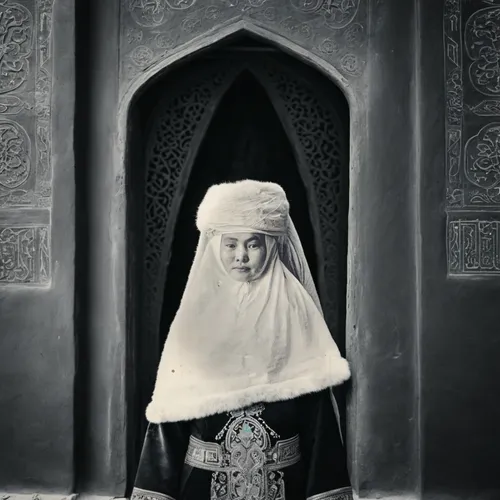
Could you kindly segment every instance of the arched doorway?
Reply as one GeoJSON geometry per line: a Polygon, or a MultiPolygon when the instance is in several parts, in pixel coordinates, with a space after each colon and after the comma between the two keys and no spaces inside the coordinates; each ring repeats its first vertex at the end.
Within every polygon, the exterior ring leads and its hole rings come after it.
{"type": "Polygon", "coordinates": [[[160,353],[170,324],[180,301],[197,241],[194,219],[197,207],[210,184],[246,178],[278,182],[284,187],[291,201],[292,215],[302,240],[318,288],[328,324],[342,351],[345,345],[345,302],[349,149],[349,110],[344,96],[334,84],[314,70],[277,50],[250,38],[238,38],[172,68],[149,86],[135,102],[130,113],[129,143],[127,148],[128,178],[128,326],[131,368],[129,389],[130,467],[135,468],[145,428],[144,411],[150,397],[160,353]]]}

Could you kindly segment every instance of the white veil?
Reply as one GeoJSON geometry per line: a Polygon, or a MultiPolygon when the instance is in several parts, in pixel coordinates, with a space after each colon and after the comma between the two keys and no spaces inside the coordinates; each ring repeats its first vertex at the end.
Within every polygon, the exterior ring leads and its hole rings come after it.
{"type": "Polygon", "coordinates": [[[201,232],[196,253],[179,309],[171,326],[160,361],[154,394],[145,416],[152,422],[187,420],[236,409],[253,403],[288,399],[341,383],[350,377],[348,364],[341,356],[324,320],[317,292],[296,230],[288,213],[288,203],[282,189],[275,184],[252,181],[241,181],[237,183],[212,186],[200,206],[197,223],[201,232]],[[220,261],[220,236],[228,232],[255,232],[264,234],[267,248],[266,270],[257,280],[245,283],[237,282],[227,275],[220,261]]]}

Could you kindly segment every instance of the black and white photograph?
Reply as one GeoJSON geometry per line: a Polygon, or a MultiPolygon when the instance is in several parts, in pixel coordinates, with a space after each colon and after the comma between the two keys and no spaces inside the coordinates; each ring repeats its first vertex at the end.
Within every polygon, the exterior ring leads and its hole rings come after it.
{"type": "Polygon", "coordinates": [[[0,500],[500,500],[500,0],[0,0],[0,500]]]}

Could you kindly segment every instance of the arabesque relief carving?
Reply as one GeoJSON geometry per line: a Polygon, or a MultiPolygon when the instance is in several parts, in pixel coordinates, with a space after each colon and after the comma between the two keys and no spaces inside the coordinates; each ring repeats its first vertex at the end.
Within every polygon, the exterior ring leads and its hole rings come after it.
{"type": "Polygon", "coordinates": [[[330,28],[337,29],[343,28],[353,21],[359,6],[360,0],[290,0],[291,5],[296,9],[304,13],[312,14],[313,13],[319,13],[323,16],[325,24],[330,28]]]}
{"type": "Polygon", "coordinates": [[[50,230],[49,226],[5,227],[0,226],[0,284],[48,284],[50,280],[50,230]]]}
{"type": "Polygon", "coordinates": [[[50,131],[50,99],[52,83],[51,35],[52,27],[52,0],[33,0],[31,11],[27,6],[10,0],[0,0],[0,44],[2,48],[0,59],[0,114],[7,115],[12,125],[2,125],[2,131],[11,130],[10,138],[7,150],[2,140],[2,151],[10,156],[11,167],[2,166],[0,185],[0,208],[21,207],[50,208],[52,175],[50,161],[51,136],[50,131]],[[13,144],[14,128],[17,132],[19,148],[17,159],[13,144]],[[26,140],[22,145],[19,139],[25,135],[29,138],[29,144],[26,140]],[[12,174],[15,170],[17,174],[17,181],[13,181],[12,174]],[[5,183],[5,175],[10,175],[11,179],[5,183]]]}
{"type": "Polygon", "coordinates": [[[4,93],[12,91],[19,88],[27,79],[30,65],[28,58],[32,51],[33,37],[33,22],[31,12],[25,7],[18,3],[9,2],[8,0],[0,0],[0,46],[1,50],[0,55],[0,93],[4,93]]]}
{"type": "Polygon", "coordinates": [[[171,54],[177,47],[204,33],[228,22],[244,19],[258,23],[330,61],[348,78],[358,78],[363,72],[367,60],[362,49],[366,41],[364,19],[366,6],[359,0],[134,0],[122,0],[124,7],[122,11],[122,47],[125,57],[122,66],[122,78],[124,82],[133,80],[144,70],[171,54]]]}
{"type": "Polygon", "coordinates": [[[29,175],[31,168],[31,150],[29,137],[25,130],[18,124],[14,122],[4,120],[0,120],[0,185],[6,188],[10,189],[18,187],[26,181],[29,175]]]}
{"type": "MultiPolygon", "coordinates": [[[[53,0],[33,0],[20,3],[13,0],[0,0],[0,211],[11,210],[4,214],[15,214],[15,225],[2,228],[0,244],[0,284],[46,284],[50,282],[50,264],[49,226],[32,226],[32,209],[50,209],[52,201],[51,134],[52,50],[51,44],[53,0]],[[25,224],[25,228],[18,228],[20,221],[25,224]]],[[[8,221],[9,215],[4,215],[3,220],[8,221]]]]}
{"type": "Polygon", "coordinates": [[[471,61],[469,65],[469,73],[470,81],[475,88],[477,90],[483,94],[495,96],[500,95],[500,40],[498,36],[498,29],[500,25],[500,8],[488,8],[477,11],[468,20],[465,27],[465,46],[469,57],[471,61]]]}
{"type": "Polygon", "coordinates": [[[446,176],[448,224],[447,241],[449,274],[497,274],[499,257],[498,232],[498,222],[488,220],[500,212],[500,164],[498,160],[500,133],[500,72],[500,43],[498,37],[500,30],[500,8],[494,6],[466,4],[463,0],[446,0],[444,13],[445,78],[446,108],[446,176]],[[474,218],[463,210],[474,210],[474,218]]]}
{"type": "MultiPolygon", "coordinates": [[[[354,19],[359,6],[360,0],[288,0],[291,6],[302,13],[311,14],[319,13],[324,19],[326,25],[334,29],[339,29],[345,27],[354,19]]],[[[158,27],[165,23],[172,15],[172,11],[183,11],[195,6],[199,0],[128,0],[128,8],[137,24],[144,27],[158,27]]],[[[270,0],[221,0],[219,9],[228,8],[260,8],[270,0]]]]}
{"type": "MultiPolygon", "coordinates": [[[[464,172],[469,182],[475,186],[483,189],[476,194],[480,197],[484,190],[484,196],[488,196],[487,201],[494,203],[500,203],[500,123],[496,123],[484,126],[478,133],[478,134],[470,138],[466,145],[465,152],[465,161],[464,172]]],[[[474,192],[472,189],[471,194],[473,200],[474,192]]]]}

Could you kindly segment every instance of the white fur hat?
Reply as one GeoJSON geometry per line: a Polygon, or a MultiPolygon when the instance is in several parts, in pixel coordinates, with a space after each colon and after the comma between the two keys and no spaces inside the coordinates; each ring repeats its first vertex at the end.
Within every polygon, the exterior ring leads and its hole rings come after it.
{"type": "Polygon", "coordinates": [[[286,232],[289,209],[289,204],[285,192],[278,184],[251,180],[243,180],[232,183],[223,183],[210,187],[199,207],[197,215],[197,226],[200,232],[225,229],[244,228],[271,234],[282,234],[286,232]]]}

